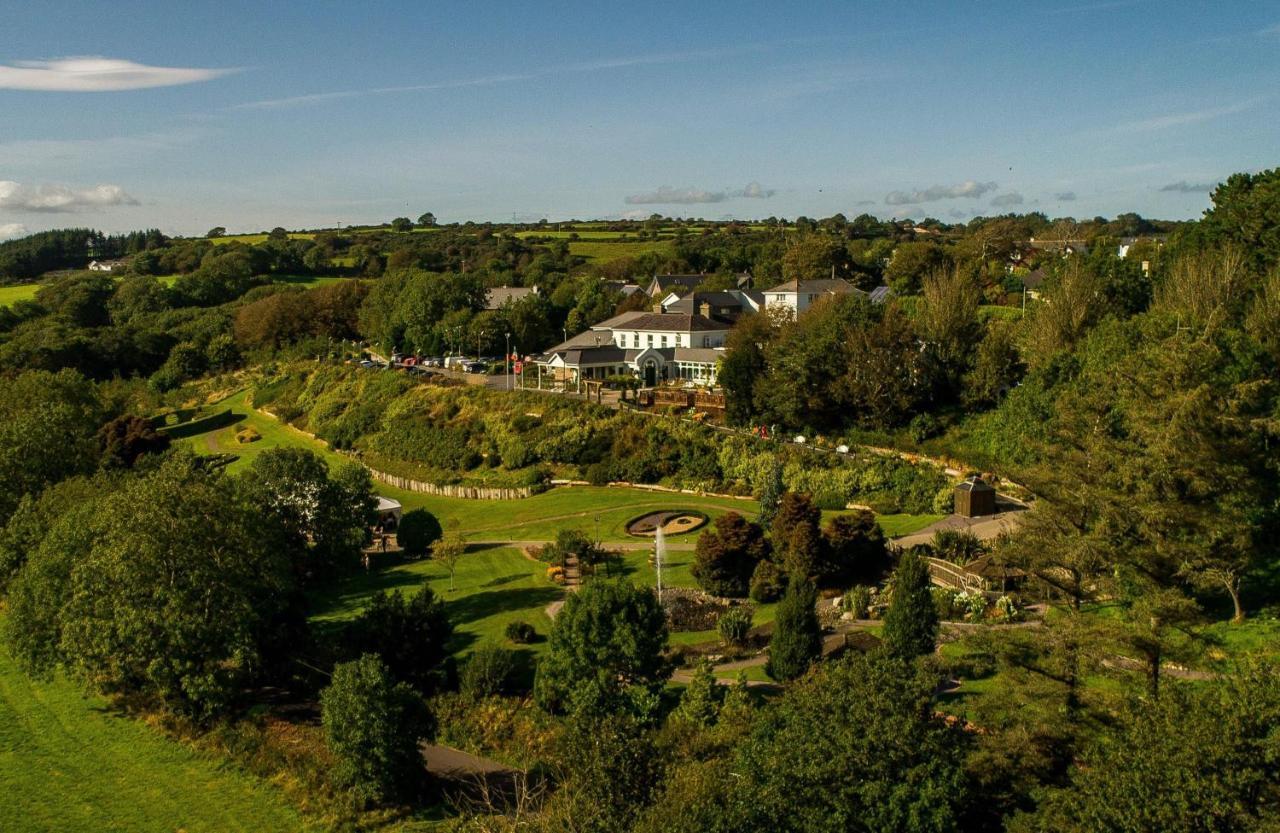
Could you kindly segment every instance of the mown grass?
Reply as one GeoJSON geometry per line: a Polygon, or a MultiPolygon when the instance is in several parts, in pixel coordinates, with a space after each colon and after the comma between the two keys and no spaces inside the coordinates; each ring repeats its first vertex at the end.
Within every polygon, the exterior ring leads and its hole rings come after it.
{"type": "Polygon", "coordinates": [[[248,833],[313,830],[272,787],[230,767],[207,758],[137,720],[115,714],[101,698],[83,696],[78,687],[62,678],[40,683],[26,677],[4,651],[0,650],[0,798],[0,830],[59,832],[137,831],[144,833],[244,831],[248,833]]]}
{"type": "Polygon", "coordinates": [[[4,286],[0,286],[0,307],[8,306],[21,301],[33,299],[41,284],[35,283],[28,283],[4,286]]]}
{"type": "Polygon", "coordinates": [[[655,240],[618,241],[570,241],[568,245],[570,254],[582,257],[589,261],[600,263],[627,257],[636,257],[650,252],[662,255],[669,255],[673,253],[672,240],[668,239],[655,240]]]}

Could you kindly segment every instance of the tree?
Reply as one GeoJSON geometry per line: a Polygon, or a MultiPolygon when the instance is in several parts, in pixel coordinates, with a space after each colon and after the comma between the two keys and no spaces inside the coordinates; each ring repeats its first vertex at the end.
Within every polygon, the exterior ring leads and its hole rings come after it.
{"type": "Polygon", "coordinates": [[[218,226],[211,229],[207,232],[206,237],[211,239],[226,236],[226,227],[218,226]]]}
{"type": "Polygon", "coordinates": [[[881,313],[879,320],[869,325],[851,328],[848,333],[844,361],[833,382],[831,394],[836,401],[843,404],[845,415],[852,413],[859,424],[869,428],[885,428],[902,423],[928,391],[926,367],[918,346],[918,339],[910,321],[896,303],[890,303],[881,313]]]}
{"type": "Polygon", "coordinates": [[[932,365],[935,387],[949,395],[958,391],[960,378],[969,365],[981,332],[977,314],[980,297],[979,285],[972,277],[958,268],[933,270],[923,280],[923,300],[916,320],[920,335],[926,346],[925,354],[932,365]]]}
{"type": "Polygon", "coordinates": [[[768,555],[768,545],[761,528],[735,512],[728,512],[715,521],[714,528],[703,532],[696,545],[695,561],[690,571],[702,589],[716,596],[745,597],[748,593],[751,576],[758,562],[768,555]]]}
{"type": "Polygon", "coordinates": [[[460,677],[460,692],[472,701],[476,701],[501,694],[510,686],[517,667],[516,653],[499,645],[487,643],[476,648],[462,670],[460,677]]]}
{"type": "Polygon", "coordinates": [[[721,699],[719,686],[714,675],[711,663],[704,659],[699,664],[681,697],[679,705],[672,715],[677,720],[702,728],[708,728],[714,724],[717,718],[721,699]]]}
{"type": "Polygon", "coordinates": [[[407,217],[396,217],[390,223],[391,229],[396,232],[408,232],[412,230],[414,224],[407,217]]]}
{"type": "Polygon", "coordinates": [[[349,657],[358,657],[367,654],[378,655],[395,679],[408,683],[425,696],[429,696],[448,684],[452,669],[446,661],[449,657],[447,645],[453,631],[443,602],[429,587],[424,586],[415,594],[406,598],[399,589],[389,594],[380,591],[371,597],[367,607],[347,627],[344,639],[349,657]]]}
{"type": "Polygon", "coordinates": [[[774,316],[766,313],[748,316],[738,321],[728,336],[725,356],[721,361],[717,376],[718,383],[725,389],[726,403],[726,417],[730,424],[738,426],[750,425],[757,412],[755,404],[755,387],[757,382],[763,378],[766,370],[766,349],[778,332],[774,316]]]}
{"type": "Polygon", "coordinates": [[[836,241],[827,235],[814,233],[801,236],[798,240],[787,247],[782,259],[783,277],[785,281],[805,281],[831,278],[833,267],[839,263],[843,265],[843,253],[836,241]]]}
{"type": "Polygon", "coordinates": [[[593,833],[628,833],[637,815],[651,802],[662,776],[662,759],[651,735],[638,720],[627,714],[576,714],[569,719],[554,748],[551,768],[557,782],[563,785],[544,806],[540,817],[548,830],[583,831],[593,833]]]}
{"type": "Polygon", "coordinates": [[[6,520],[24,494],[35,494],[48,485],[69,476],[92,471],[97,466],[97,443],[95,435],[102,420],[102,407],[92,386],[80,375],[72,371],[59,372],[29,371],[5,380],[0,386],[0,520],[6,520]]]}
{"type": "Polygon", "coordinates": [[[1211,195],[1213,206],[1205,212],[1203,219],[1188,230],[1189,243],[1202,249],[1221,248],[1232,245],[1249,255],[1253,268],[1260,272],[1267,272],[1280,262],[1280,167],[1253,173],[1235,173],[1215,188],[1211,195]]]}
{"type": "Polygon", "coordinates": [[[925,276],[938,269],[947,266],[949,259],[945,250],[939,244],[929,241],[905,242],[898,245],[885,269],[884,278],[898,296],[915,294],[919,291],[925,276]]]}
{"type": "MultiPolygon", "coordinates": [[[[44,587],[46,605],[55,611],[61,635],[56,650],[58,662],[100,690],[153,697],[170,708],[204,720],[222,713],[244,685],[267,670],[260,664],[273,631],[279,629],[294,589],[286,558],[273,544],[259,509],[244,504],[225,475],[207,472],[192,459],[179,454],[143,476],[135,477],[97,503],[83,530],[66,530],[79,547],[64,578],[44,587]]],[[[62,562],[60,552],[36,553],[62,562]]]]}
{"type": "Polygon", "coordinates": [[[434,515],[424,509],[418,508],[404,513],[396,529],[397,542],[406,554],[414,557],[421,558],[431,551],[433,544],[441,538],[443,531],[439,522],[434,515]]]}
{"type": "Polygon", "coordinates": [[[931,714],[934,679],[886,656],[854,656],[813,675],[783,697],[776,711],[766,716],[737,754],[737,770],[745,776],[735,785],[745,817],[737,830],[850,831],[957,831],[966,791],[961,735],[931,714]]]}
{"type": "Polygon", "coordinates": [[[1274,762],[1275,727],[1280,723],[1280,688],[1275,665],[1252,663],[1219,681],[1171,686],[1158,701],[1131,699],[1119,714],[1115,727],[1101,732],[1079,755],[1067,787],[1051,790],[1026,829],[1077,831],[1111,830],[1195,833],[1273,829],[1280,816],[1280,776],[1274,762]]]}
{"type": "Polygon", "coordinates": [[[986,334],[978,344],[972,367],[963,377],[962,392],[962,402],[969,408],[987,407],[997,404],[1025,374],[1025,367],[1017,348],[1015,326],[1011,323],[992,320],[988,325],[986,334]]]}
{"type": "Polygon", "coordinates": [[[330,685],[320,693],[322,721],[326,741],[335,758],[333,772],[336,782],[351,790],[361,803],[382,802],[408,796],[420,786],[424,771],[418,741],[433,738],[435,733],[434,720],[422,699],[405,683],[396,683],[388,670],[376,656],[366,655],[356,661],[335,665],[330,685]]]}
{"type": "Polygon", "coordinates": [[[783,466],[776,456],[770,455],[766,466],[762,474],[761,481],[757,486],[757,497],[759,504],[758,522],[762,527],[771,526],[778,510],[785,488],[783,481],[783,466]]]}
{"type": "Polygon", "coordinates": [[[890,558],[885,536],[871,511],[859,510],[851,514],[833,516],[824,529],[825,556],[822,573],[823,580],[828,586],[847,587],[853,584],[876,585],[890,567],[890,558]]]}
{"type": "Polygon", "coordinates": [[[884,619],[883,638],[886,649],[894,656],[905,659],[933,653],[936,645],[938,629],[938,615],[932,599],[928,567],[921,557],[913,551],[907,551],[901,558],[894,574],[891,601],[884,619]]]}
{"type": "Polygon", "coordinates": [[[155,431],[148,420],[134,415],[123,415],[103,425],[97,433],[101,454],[101,464],[105,467],[131,468],[140,457],[147,454],[159,455],[169,448],[169,438],[155,431]]]}
{"type": "Polygon", "coordinates": [[[625,580],[592,582],[569,596],[555,620],[547,652],[537,670],[534,692],[536,700],[545,710],[615,712],[629,708],[660,691],[671,671],[663,654],[667,639],[666,616],[649,588],[637,588],[625,580]]]}
{"type": "Polygon", "coordinates": [[[808,494],[789,492],[784,494],[771,526],[771,537],[773,548],[781,565],[789,574],[813,578],[817,577],[821,571],[823,541],[819,528],[821,512],[808,494]]]}
{"type": "Polygon", "coordinates": [[[458,529],[456,519],[450,521],[449,528],[442,537],[431,545],[432,558],[442,563],[448,571],[450,581],[449,592],[455,591],[454,579],[457,565],[466,550],[466,543],[458,529]]]}
{"type": "Polygon", "coordinates": [[[788,681],[802,676],[812,663],[821,656],[822,648],[821,632],[816,613],[816,590],[811,582],[799,577],[793,577],[777,609],[773,636],[770,644],[768,660],[765,667],[766,673],[775,680],[788,681]]]}
{"type": "Polygon", "coordinates": [[[430,212],[424,212],[418,219],[418,225],[422,227],[434,227],[436,224],[436,218],[434,214],[430,212]]]}
{"type": "Polygon", "coordinates": [[[343,462],[331,472],[323,458],[309,449],[281,447],[267,450],[256,456],[238,482],[247,499],[276,521],[275,528],[283,537],[282,546],[290,554],[300,583],[315,582],[351,571],[358,566],[376,505],[368,470],[356,463],[343,462]]]}

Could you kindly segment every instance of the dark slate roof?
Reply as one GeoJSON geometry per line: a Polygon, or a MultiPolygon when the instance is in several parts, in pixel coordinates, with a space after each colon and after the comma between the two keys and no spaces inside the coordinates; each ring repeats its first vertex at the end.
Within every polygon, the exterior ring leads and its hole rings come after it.
{"type": "Polygon", "coordinates": [[[741,309],[743,305],[742,300],[732,293],[725,291],[715,291],[711,292],[695,292],[687,295],[666,307],[667,312],[676,312],[688,314],[695,312],[698,306],[705,302],[713,307],[741,309]]]}
{"type": "Polygon", "coordinates": [[[1029,289],[1035,290],[1040,288],[1047,277],[1045,271],[1041,268],[1034,270],[1022,278],[1023,284],[1029,289]]]}
{"type": "Polygon", "coordinates": [[[979,477],[972,476],[961,483],[955,488],[960,491],[981,492],[989,492],[994,491],[994,488],[979,477]]]}
{"type": "Polygon", "coordinates": [[[876,287],[870,291],[869,296],[872,303],[881,304],[885,302],[894,295],[893,290],[886,285],[876,287]]]}
{"type": "Polygon", "coordinates": [[[714,321],[701,315],[678,313],[645,313],[616,326],[613,329],[670,332],[723,331],[729,328],[726,324],[714,321]]]}

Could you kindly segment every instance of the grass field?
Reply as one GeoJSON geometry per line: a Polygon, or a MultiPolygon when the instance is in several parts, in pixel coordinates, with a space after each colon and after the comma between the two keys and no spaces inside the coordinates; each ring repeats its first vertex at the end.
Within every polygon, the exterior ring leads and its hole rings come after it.
{"type": "Polygon", "coordinates": [[[667,239],[662,240],[626,241],[570,241],[569,246],[570,253],[594,262],[605,262],[625,257],[634,257],[651,252],[663,255],[672,255],[672,241],[667,239]]]}
{"type": "Polygon", "coordinates": [[[20,301],[33,299],[41,285],[36,283],[29,283],[6,286],[0,286],[0,307],[8,306],[20,301]]]}
{"type": "Polygon", "coordinates": [[[251,833],[313,829],[270,786],[203,756],[134,719],[114,714],[102,699],[84,697],[78,687],[67,681],[32,682],[0,649],[0,804],[0,830],[27,833],[38,831],[65,833],[112,831],[148,833],[245,831],[251,833]]]}

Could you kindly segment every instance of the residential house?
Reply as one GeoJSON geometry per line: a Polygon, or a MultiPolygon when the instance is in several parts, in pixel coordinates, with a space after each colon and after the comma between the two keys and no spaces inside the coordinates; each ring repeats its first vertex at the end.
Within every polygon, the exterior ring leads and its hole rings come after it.
{"type": "Polygon", "coordinates": [[[123,259],[117,259],[115,260],[106,260],[102,261],[96,260],[91,261],[88,266],[88,270],[98,272],[105,272],[122,271],[127,264],[127,260],[123,259]]]}
{"type": "Polygon", "coordinates": [[[856,294],[866,297],[867,293],[855,287],[846,280],[837,278],[802,281],[797,279],[783,283],[764,291],[766,308],[786,308],[798,316],[822,298],[839,295],[856,294]]]}
{"type": "MultiPolygon", "coordinates": [[[[654,275],[646,291],[650,298],[656,300],[674,292],[681,296],[693,291],[708,280],[711,276],[705,273],[698,274],[676,274],[654,275]]],[[[735,275],[735,287],[740,290],[745,289],[750,289],[752,285],[752,278],[750,274],[743,272],[735,275]]]]}

